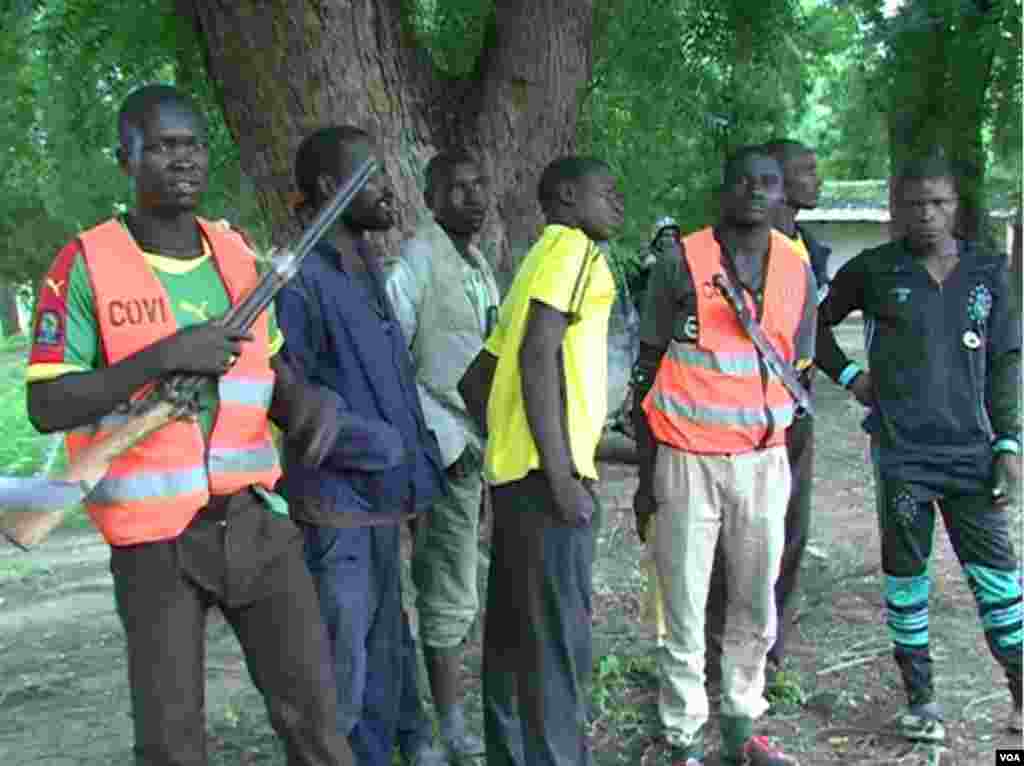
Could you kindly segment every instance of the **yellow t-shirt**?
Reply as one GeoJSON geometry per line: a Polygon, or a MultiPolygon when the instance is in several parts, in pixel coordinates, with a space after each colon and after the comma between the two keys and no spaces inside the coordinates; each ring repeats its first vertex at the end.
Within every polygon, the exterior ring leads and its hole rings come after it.
{"type": "Polygon", "coordinates": [[[792,247],[804,262],[810,264],[810,255],[805,243],[799,233],[798,231],[793,239],[780,231],[780,233],[783,237],[792,247]]]}
{"type": "MultiPolygon", "coordinates": [[[[783,238],[792,248],[804,262],[810,265],[810,254],[799,232],[792,238],[780,231],[779,232],[783,238]]],[[[809,359],[799,359],[795,361],[795,366],[798,371],[802,371],[808,368],[813,364],[813,360],[809,359]]]]}
{"type": "Polygon", "coordinates": [[[486,479],[493,484],[503,484],[522,479],[529,471],[540,468],[539,454],[527,420],[520,379],[519,352],[526,327],[531,299],[540,301],[571,317],[562,345],[567,428],[572,460],[579,475],[597,479],[594,457],[607,412],[607,326],[616,291],[614,280],[602,252],[581,230],[550,224],[527,254],[500,309],[498,323],[486,343],[487,350],[498,358],[488,409],[488,434],[484,470],[486,479]]]}

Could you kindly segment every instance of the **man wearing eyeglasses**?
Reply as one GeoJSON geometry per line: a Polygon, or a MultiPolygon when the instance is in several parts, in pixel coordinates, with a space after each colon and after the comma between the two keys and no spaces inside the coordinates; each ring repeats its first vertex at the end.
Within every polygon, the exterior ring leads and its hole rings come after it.
{"type": "Polygon", "coordinates": [[[947,163],[937,158],[910,162],[895,180],[894,201],[905,232],[901,239],[860,254],[839,270],[820,310],[817,363],[834,381],[850,390],[859,402],[874,409],[879,419],[878,464],[883,564],[888,627],[908,697],[908,709],[897,722],[904,735],[912,740],[941,741],[944,737],[943,717],[933,687],[928,628],[929,564],[937,506],[975,597],[989,649],[1007,674],[1013,708],[1008,726],[1021,731],[1022,609],[1019,564],[1009,538],[1009,511],[1019,499],[1021,428],[1019,397],[1021,322],[1013,312],[1006,259],[954,236],[958,202],[954,178],[947,163]],[[875,326],[868,347],[869,370],[862,370],[839,349],[831,328],[858,308],[875,326]]]}

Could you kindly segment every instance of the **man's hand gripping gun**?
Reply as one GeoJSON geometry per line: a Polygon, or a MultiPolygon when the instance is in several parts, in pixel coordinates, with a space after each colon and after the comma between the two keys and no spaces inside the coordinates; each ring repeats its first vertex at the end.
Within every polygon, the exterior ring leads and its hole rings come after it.
{"type": "MultiPolygon", "coordinates": [[[[60,478],[32,477],[0,477],[0,534],[23,551],[41,542],[63,519],[66,513],[89,494],[103,478],[115,458],[169,422],[196,416],[199,390],[205,376],[174,374],[157,382],[146,395],[128,405],[128,418],[105,438],[84,448],[60,478]]],[[[296,275],[302,262],[365,185],[378,166],[371,157],[365,161],[339,189],[304,231],[296,245],[280,252],[271,259],[270,266],[250,292],[217,321],[233,329],[248,331],[282,288],[296,275]]]]}

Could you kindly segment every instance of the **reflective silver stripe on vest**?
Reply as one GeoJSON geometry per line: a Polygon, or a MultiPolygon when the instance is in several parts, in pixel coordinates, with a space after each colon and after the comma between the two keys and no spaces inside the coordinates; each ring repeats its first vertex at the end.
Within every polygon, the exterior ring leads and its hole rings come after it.
{"type": "MultiPolygon", "coordinates": [[[[651,393],[656,407],[667,415],[688,420],[702,425],[746,428],[766,428],[768,424],[764,407],[731,409],[701,406],[682,401],[665,393],[657,387],[651,393]]],[[[792,422],[795,409],[791,403],[780,407],[770,408],[774,421],[775,431],[788,427],[792,422]]]]}
{"type": "MultiPolygon", "coordinates": [[[[269,408],[273,392],[273,383],[257,379],[240,379],[228,380],[221,378],[218,387],[219,400],[247,406],[257,406],[265,409],[269,408]]],[[[129,413],[115,411],[104,416],[96,422],[71,429],[72,433],[91,437],[100,431],[112,431],[137,416],[129,413]]]]}
{"type": "Polygon", "coordinates": [[[261,407],[265,409],[269,407],[273,392],[273,381],[249,378],[221,378],[218,387],[218,394],[221,401],[242,405],[261,407]]]}
{"type": "Polygon", "coordinates": [[[243,448],[210,448],[209,453],[209,468],[211,474],[260,472],[274,469],[278,464],[278,455],[272,441],[267,441],[263,445],[243,448]]]}
{"type": "Polygon", "coordinates": [[[208,484],[205,470],[201,466],[180,471],[134,473],[128,476],[104,478],[90,494],[87,500],[88,504],[103,505],[117,505],[125,503],[167,499],[182,495],[207,491],[208,484]]]}
{"type": "Polygon", "coordinates": [[[758,356],[755,352],[717,352],[708,351],[697,348],[691,344],[671,342],[666,355],[676,363],[689,367],[695,367],[727,375],[751,377],[760,375],[758,356]]]}

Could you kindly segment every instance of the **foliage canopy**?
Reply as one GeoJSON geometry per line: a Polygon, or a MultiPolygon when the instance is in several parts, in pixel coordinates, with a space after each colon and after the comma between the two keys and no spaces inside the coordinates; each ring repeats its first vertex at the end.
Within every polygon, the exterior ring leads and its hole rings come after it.
{"type": "MultiPolygon", "coordinates": [[[[838,179],[879,178],[889,174],[894,106],[929,77],[929,66],[959,88],[981,89],[983,109],[956,136],[976,128],[989,183],[1019,187],[1021,170],[1021,0],[906,0],[897,14],[886,14],[883,0],[717,0],[594,0],[593,74],[584,94],[578,132],[579,150],[606,158],[621,175],[627,198],[627,224],[616,253],[629,253],[646,243],[654,219],[673,214],[687,231],[709,222],[714,214],[714,194],[724,156],[738,145],[791,134],[818,148],[823,175],[838,179]],[[962,59],[983,38],[992,54],[988,67],[966,72],[962,59]],[[943,55],[911,67],[908,63],[923,47],[939,45],[943,55]]],[[[5,150],[5,171],[0,179],[0,233],[6,246],[0,262],[0,281],[33,284],[62,242],[128,203],[131,192],[114,159],[114,114],[124,94],[145,81],[177,82],[192,92],[209,119],[214,168],[205,213],[238,221],[263,242],[269,238],[254,194],[240,171],[238,155],[190,25],[177,16],[170,0],[0,0],[6,24],[0,31],[0,144],[5,150]]],[[[404,14],[410,36],[428,50],[438,70],[453,78],[472,76],[494,9],[494,0],[405,0],[404,14]]]]}

